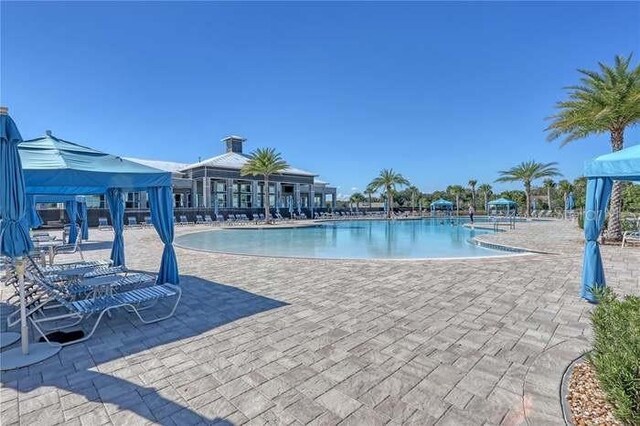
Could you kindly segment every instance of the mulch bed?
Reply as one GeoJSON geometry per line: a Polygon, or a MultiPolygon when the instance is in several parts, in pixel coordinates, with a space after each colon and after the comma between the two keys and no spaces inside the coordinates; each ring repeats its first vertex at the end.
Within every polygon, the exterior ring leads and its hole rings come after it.
{"type": "Polygon", "coordinates": [[[595,370],[589,362],[585,361],[574,367],[572,375],[569,382],[569,389],[567,400],[571,409],[574,424],[578,426],[597,425],[623,425],[613,417],[613,407],[606,400],[605,394],[601,388],[596,376],[595,370]]]}

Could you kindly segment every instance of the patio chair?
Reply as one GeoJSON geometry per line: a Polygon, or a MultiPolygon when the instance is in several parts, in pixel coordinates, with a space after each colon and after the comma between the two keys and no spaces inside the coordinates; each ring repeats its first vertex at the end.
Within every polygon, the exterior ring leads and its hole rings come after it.
{"type": "Polygon", "coordinates": [[[127,219],[127,225],[124,227],[131,228],[142,228],[142,225],[137,222],[137,218],[134,216],[128,216],[127,219]]]}
{"type": "Polygon", "coordinates": [[[628,243],[640,243],[640,231],[625,231],[623,234],[622,243],[621,247],[625,247],[628,243]]]}
{"type": "Polygon", "coordinates": [[[98,229],[101,230],[111,230],[112,228],[113,227],[109,225],[108,220],[106,217],[99,217],[98,220],[98,229]]]}
{"type": "Polygon", "coordinates": [[[211,215],[205,215],[204,218],[204,222],[202,223],[210,225],[214,225],[215,223],[212,219],[211,215]]]}
{"type": "Polygon", "coordinates": [[[220,225],[221,226],[225,224],[225,219],[223,215],[222,214],[218,214],[217,216],[216,214],[216,223],[220,225]]]}
{"type": "Polygon", "coordinates": [[[153,225],[152,221],[151,216],[144,216],[144,221],[140,224],[144,227],[153,227],[153,225]]]}
{"type": "Polygon", "coordinates": [[[202,215],[195,215],[196,221],[195,219],[195,224],[204,224],[205,222],[202,215]]]}
{"type": "Polygon", "coordinates": [[[98,315],[96,321],[88,334],[79,339],[68,342],[62,343],[63,346],[88,340],[94,334],[104,315],[122,307],[131,311],[145,324],[155,323],[173,316],[182,295],[180,287],[172,284],[158,284],[92,298],[77,300],[72,300],[70,292],[57,286],[46,279],[30,273],[29,279],[34,281],[37,285],[62,307],[68,312],[50,316],[43,315],[39,316],[35,313],[42,314],[41,309],[32,310],[28,318],[34,327],[46,341],[50,342],[46,333],[78,324],[96,314],[98,315]],[[176,299],[168,314],[161,317],[146,319],[139,313],[146,308],[145,304],[153,303],[170,298],[176,299]],[[44,329],[46,323],[71,320],[73,324],[44,329]]]}
{"type": "Polygon", "coordinates": [[[180,215],[178,224],[181,225],[194,225],[194,222],[191,222],[187,220],[187,216],[185,215],[180,215]]]}
{"type": "Polygon", "coordinates": [[[75,243],[71,244],[64,244],[53,248],[53,256],[52,260],[55,260],[55,256],[59,254],[73,254],[78,253],[83,261],[84,257],[81,248],[81,233],[79,232],[76,239],[75,243]]]}

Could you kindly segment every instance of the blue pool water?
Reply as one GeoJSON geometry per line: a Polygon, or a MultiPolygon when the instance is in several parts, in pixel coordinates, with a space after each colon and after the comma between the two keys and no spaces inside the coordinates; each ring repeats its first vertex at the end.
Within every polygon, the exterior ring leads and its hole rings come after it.
{"type": "Polygon", "coordinates": [[[495,256],[509,254],[508,252],[480,247],[470,242],[473,237],[490,231],[469,229],[461,225],[443,224],[439,220],[424,219],[420,220],[369,220],[326,222],[313,227],[264,229],[235,229],[206,231],[176,237],[176,244],[184,247],[210,251],[263,256],[347,259],[395,259],[477,257],[495,256]]]}

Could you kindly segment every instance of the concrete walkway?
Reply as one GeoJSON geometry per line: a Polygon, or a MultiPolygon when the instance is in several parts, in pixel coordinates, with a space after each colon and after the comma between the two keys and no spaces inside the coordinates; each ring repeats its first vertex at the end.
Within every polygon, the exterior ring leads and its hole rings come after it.
{"type": "MultiPolygon", "coordinates": [[[[358,424],[475,425],[562,424],[558,393],[561,370],[588,345],[590,305],[578,299],[582,241],[580,232],[572,222],[519,223],[516,230],[483,238],[490,241],[560,254],[516,256],[511,258],[438,261],[344,261],[260,258],[177,250],[185,295],[174,318],[145,327],[124,312],[104,322],[92,340],[65,348],[56,357],[32,367],[1,375],[1,424],[190,424],[358,424]]],[[[619,292],[640,294],[640,248],[603,247],[609,284],[619,292]]],[[[153,229],[125,231],[127,264],[133,269],[157,271],[161,245],[153,229]]],[[[110,232],[93,231],[87,258],[108,258],[110,232]]],[[[199,226],[176,228],[178,234],[204,229],[199,226]]],[[[9,295],[3,288],[2,301],[9,295]]]]}

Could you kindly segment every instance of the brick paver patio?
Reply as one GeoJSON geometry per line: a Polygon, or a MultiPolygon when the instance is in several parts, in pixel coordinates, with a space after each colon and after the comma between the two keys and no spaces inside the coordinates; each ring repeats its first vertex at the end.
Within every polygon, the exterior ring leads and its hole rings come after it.
{"type": "MultiPolygon", "coordinates": [[[[124,312],[104,321],[93,340],[64,348],[56,357],[35,366],[1,374],[1,424],[179,424],[361,424],[472,425],[562,424],[558,392],[561,373],[568,363],[588,347],[590,305],[578,299],[582,240],[574,222],[522,223],[514,231],[482,238],[495,242],[556,253],[495,259],[412,261],[342,261],[263,258],[216,254],[177,249],[185,294],[174,318],[145,327],[124,312]]],[[[640,248],[603,247],[609,284],[621,293],[640,293],[640,248]]],[[[128,267],[155,272],[162,247],[153,229],[125,231],[128,267]]],[[[87,258],[108,258],[110,232],[93,231],[87,258]]],[[[184,227],[176,233],[194,232],[204,227],[184,227]]],[[[2,301],[9,293],[3,289],[2,301]]]]}

